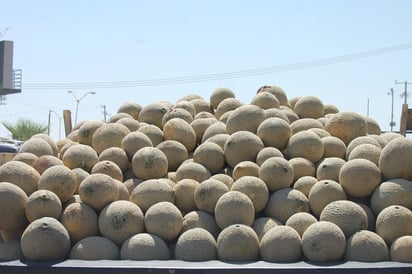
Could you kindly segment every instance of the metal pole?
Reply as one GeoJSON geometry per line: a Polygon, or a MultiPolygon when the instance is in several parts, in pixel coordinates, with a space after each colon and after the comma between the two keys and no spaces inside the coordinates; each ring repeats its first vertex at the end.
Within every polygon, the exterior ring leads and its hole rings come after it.
{"type": "Polygon", "coordinates": [[[50,132],[51,118],[51,112],[49,109],[48,118],[48,134],[46,134],[50,136],[50,132]]]}
{"type": "Polygon", "coordinates": [[[392,87],[390,90],[390,94],[392,98],[390,99],[392,99],[391,108],[391,120],[390,124],[391,132],[393,131],[394,122],[393,121],[393,116],[394,100],[394,91],[392,87]]]}

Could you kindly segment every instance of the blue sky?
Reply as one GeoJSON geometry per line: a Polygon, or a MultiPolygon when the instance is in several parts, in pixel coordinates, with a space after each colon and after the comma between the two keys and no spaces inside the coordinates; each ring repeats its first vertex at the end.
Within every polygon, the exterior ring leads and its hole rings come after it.
{"type": "MultiPolygon", "coordinates": [[[[332,103],[342,111],[355,111],[366,115],[369,107],[369,115],[380,123],[382,130],[389,130],[391,107],[390,88],[394,88],[394,120],[398,129],[404,86],[395,84],[395,80],[412,82],[412,46],[402,50],[395,50],[372,56],[324,65],[256,75],[252,76],[164,85],[141,85],[145,80],[197,76],[204,80],[206,75],[286,66],[341,56],[412,43],[411,1],[405,0],[351,0],[233,1],[97,1],[58,1],[0,0],[2,11],[0,18],[0,32],[9,27],[2,40],[14,40],[14,68],[23,69],[23,90],[21,94],[7,95],[7,105],[0,105],[0,121],[13,123],[22,118],[28,118],[47,125],[49,111],[53,111],[51,118],[51,137],[59,138],[59,119],[54,112],[61,116],[65,108],[75,112],[76,102],[69,90],[73,90],[78,98],[91,91],[97,94],[84,97],[79,105],[78,120],[92,119],[103,120],[103,104],[109,114],[115,114],[120,104],[126,101],[135,101],[143,105],[162,100],[174,102],[187,94],[198,94],[207,99],[217,87],[230,87],[242,102],[249,103],[259,87],[263,85],[278,85],[284,89],[288,97],[313,95],[318,97],[325,103],[332,103]],[[108,82],[121,82],[132,81],[131,87],[109,87],[108,82]],[[51,84],[59,84],[59,88],[51,88],[51,84]],[[94,83],[87,86],[77,83],[94,83]]],[[[5,129],[0,126],[0,136],[8,135],[5,129]]],[[[61,126],[61,138],[64,130],[61,126]]]]}

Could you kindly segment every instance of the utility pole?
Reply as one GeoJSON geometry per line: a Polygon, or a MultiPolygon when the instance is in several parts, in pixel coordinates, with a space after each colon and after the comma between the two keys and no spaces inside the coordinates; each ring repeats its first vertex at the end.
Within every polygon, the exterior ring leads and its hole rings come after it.
{"type": "Polygon", "coordinates": [[[392,87],[390,90],[390,92],[388,92],[388,96],[389,94],[392,98],[390,99],[392,100],[391,107],[391,120],[389,124],[390,126],[390,130],[392,133],[393,129],[393,128],[396,124],[393,119],[394,117],[393,110],[394,112],[394,91],[392,87]]]}
{"type": "Polygon", "coordinates": [[[104,116],[104,122],[106,122],[107,118],[106,118],[108,114],[106,110],[106,105],[101,105],[101,106],[103,109],[102,113],[104,116]]]}
{"type": "Polygon", "coordinates": [[[404,93],[403,93],[399,96],[402,98],[404,98],[404,104],[407,104],[407,99],[408,95],[407,88],[408,85],[412,84],[412,83],[406,81],[402,82],[397,82],[399,81],[395,80],[395,84],[403,84],[404,86],[404,93]]]}

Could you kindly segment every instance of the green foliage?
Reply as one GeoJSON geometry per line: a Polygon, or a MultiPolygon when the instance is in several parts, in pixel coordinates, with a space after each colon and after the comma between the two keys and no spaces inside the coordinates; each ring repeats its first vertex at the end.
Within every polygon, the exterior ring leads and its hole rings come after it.
{"type": "Polygon", "coordinates": [[[27,140],[32,136],[39,133],[46,133],[48,128],[46,125],[40,124],[27,119],[22,119],[13,124],[11,124],[6,122],[2,122],[3,126],[12,134],[12,138],[18,140],[26,141],[27,140]]]}

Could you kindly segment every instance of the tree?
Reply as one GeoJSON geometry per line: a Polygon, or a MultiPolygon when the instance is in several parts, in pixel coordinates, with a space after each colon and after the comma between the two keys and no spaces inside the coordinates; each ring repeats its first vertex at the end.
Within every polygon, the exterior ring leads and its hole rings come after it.
{"type": "Polygon", "coordinates": [[[48,128],[46,125],[40,124],[27,119],[22,119],[18,121],[14,125],[6,122],[2,122],[3,126],[12,134],[12,138],[17,140],[21,140],[23,141],[27,140],[32,136],[39,133],[46,133],[48,128]]]}

